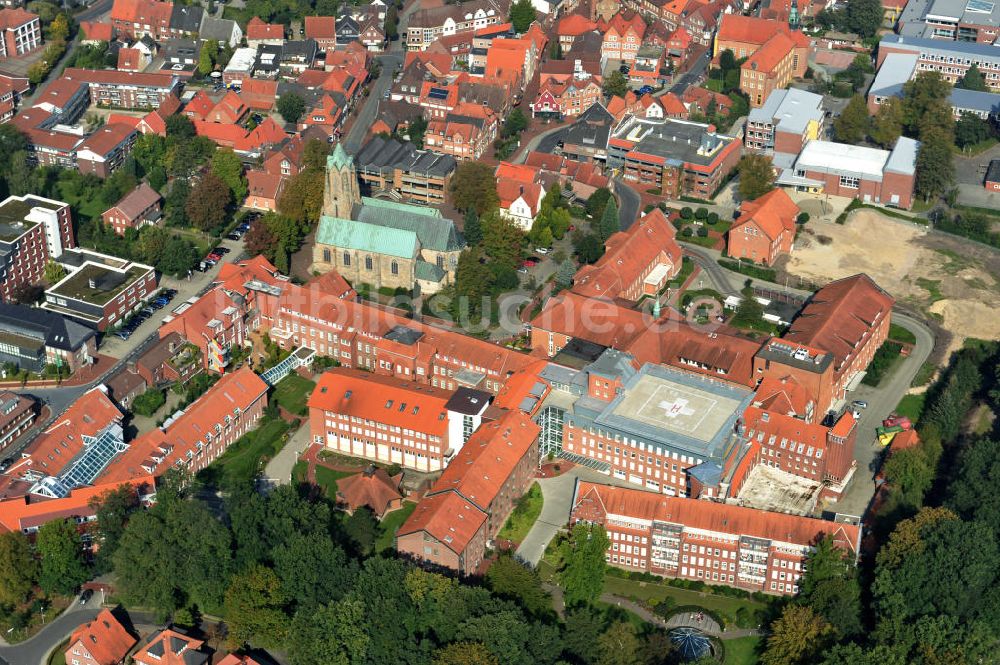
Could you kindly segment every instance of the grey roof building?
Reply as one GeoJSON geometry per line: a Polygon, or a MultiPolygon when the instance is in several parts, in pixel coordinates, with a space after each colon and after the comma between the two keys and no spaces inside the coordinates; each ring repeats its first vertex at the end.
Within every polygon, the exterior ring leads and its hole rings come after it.
{"type": "Polygon", "coordinates": [[[203,18],[199,32],[199,37],[205,40],[216,40],[220,45],[227,44],[234,48],[240,44],[243,36],[243,32],[237,22],[229,19],[216,18],[206,15],[203,18]]]}
{"type": "MultiPolygon", "coordinates": [[[[868,92],[868,100],[877,105],[889,97],[902,97],[904,85],[916,75],[920,56],[915,53],[889,53],[884,59],[868,92]]],[[[949,99],[956,117],[963,112],[971,112],[984,119],[1000,117],[1000,94],[954,88],[950,92],[949,99]]]]}
{"type": "Polygon", "coordinates": [[[191,5],[174,4],[171,12],[170,23],[170,29],[177,31],[194,34],[199,32],[202,22],[204,11],[201,6],[191,5]]]}
{"type": "Polygon", "coordinates": [[[94,347],[96,331],[60,315],[38,308],[0,303],[0,363],[13,363],[24,369],[39,371],[48,363],[55,362],[57,357],[64,358],[72,364],[71,359],[78,354],[89,355],[88,346],[94,347]]]}
{"type": "Polygon", "coordinates": [[[596,102],[585,111],[562,133],[563,153],[579,161],[588,161],[594,159],[603,160],[608,157],[607,148],[609,139],[614,122],[614,118],[600,102],[596,102]]]}

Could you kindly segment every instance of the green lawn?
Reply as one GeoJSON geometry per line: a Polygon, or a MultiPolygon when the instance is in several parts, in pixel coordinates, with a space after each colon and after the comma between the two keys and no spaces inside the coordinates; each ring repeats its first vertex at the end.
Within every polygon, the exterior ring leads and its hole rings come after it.
{"type": "Polygon", "coordinates": [[[211,484],[222,487],[252,479],[263,469],[264,461],[271,458],[279,452],[284,442],[283,436],[289,429],[289,424],[280,419],[262,420],[258,428],[244,435],[228,448],[222,455],[199,474],[202,479],[211,484]]]}
{"type": "Polygon", "coordinates": [[[384,551],[393,547],[394,537],[398,530],[414,510],[417,504],[409,501],[405,501],[400,509],[394,511],[386,515],[380,523],[380,532],[375,544],[375,553],[384,551]]]}
{"type": "Polygon", "coordinates": [[[323,488],[328,498],[335,501],[336,500],[337,480],[352,475],[352,472],[338,471],[321,466],[315,466],[316,484],[323,488]]]}
{"type": "Polygon", "coordinates": [[[897,341],[906,344],[916,344],[916,337],[911,331],[897,324],[891,324],[888,335],[889,339],[897,341]]]}
{"type": "Polygon", "coordinates": [[[915,423],[919,422],[920,417],[924,406],[926,394],[918,394],[916,395],[905,395],[896,407],[895,411],[898,415],[907,416],[915,423]]]}
{"type": "Polygon", "coordinates": [[[312,381],[293,372],[280,381],[275,385],[272,400],[292,414],[303,416],[308,413],[306,403],[316,384],[312,381]]]}
{"type": "Polygon", "coordinates": [[[676,277],[672,280],[671,284],[677,288],[684,284],[693,271],[694,269],[694,261],[689,257],[685,256],[682,260],[682,264],[681,269],[676,277]]]}
{"type": "Polygon", "coordinates": [[[299,484],[307,481],[308,461],[300,460],[293,466],[292,475],[293,483],[299,484]]]}
{"type": "Polygon", "coordinates": [[[542,493],[538,483],[534,483],[529,490],[518,502],[498,536],[500,538],[520,543],[528,533],[542,511],[543,505],[542,493]]]}
{"type": "Polygon", "coordinates": [[[936,365],[928,361],[925,361],[918,370],[911,383],[912,387],[924,386],[930,383],[937,369],[936,365]]]}
{"type": "Polygon", "coordinates": [[[658,600],[670,597],[679,605],[695,605],[718,612],[730,618],[734,617],[737,610],[743,607],[753,610],[763,609],[764,605],[751,599],[731,597],[683,589],[659,583],[643,583],[608,575],[605,580],[604,592],[645,601],[658,600]]]}
{"type": "Polygon", "coordinates": [[[725,656],[725,665],[754,665],[759,662],[757,651],[762,639],[759,635],[728,640],[724,640],[725,656]]]}

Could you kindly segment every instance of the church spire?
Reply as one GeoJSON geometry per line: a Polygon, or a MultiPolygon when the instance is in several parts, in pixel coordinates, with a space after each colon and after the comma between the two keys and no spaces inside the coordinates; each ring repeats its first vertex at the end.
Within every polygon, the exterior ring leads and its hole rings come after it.
{"type": "Polygon", "coordinates": [[[333,152],[327,157],[323,215],[343,219],[352,219],[355,207],[361,204],[358,180],[352,156],[345,151],[342,144],[338,142],[335,146],[333,152]]]}

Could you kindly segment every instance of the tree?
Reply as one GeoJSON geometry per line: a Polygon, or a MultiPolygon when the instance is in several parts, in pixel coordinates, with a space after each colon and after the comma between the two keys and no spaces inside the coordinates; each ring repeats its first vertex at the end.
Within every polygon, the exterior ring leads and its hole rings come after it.
{"type": "Polygon", "coordinates": [[[992,132],[990,123],[972,112],[962,111],[959,119],[955,125],[955,144],[962,149],[978,144],[988,139],[992,132]]]}
{"type": "Polygon", "coordinates": [[[242,573],[233,577],[225,593],[224,605],[225,613],[229,628],[229,643],[235,647],[242,647],[249,644],[272,648],[283,643],[287,634],[287,618],[282,608],[286,600],[281,589],[281,583],[274,571],[261,565],[254,565],[242,573]]]}
{"type": "Polygon", "coordinates": [[[498,202],[493,168],[485,163],[473,161],[463,161],[458,166],[452,176],[449,188],[452,195],[452,204],[462,212],[473,208],[480,217],[488,210],[497,206],[498,202]]]}
{"type": "Polygon", "coordinates": [[[233,198],[237,202],[242,203],[247,195],[247,180],[245,176],[242,162],[232,149],[220,148],[212,155],[211,166],[211,172],[229,187],[233,198]]]}
{"type": "Polygon", "coordinates": [[[398,11],[394,3],[387,8],[384,24],[385,35],[388,40],[393,41],[398,37],[398,11]]]}
{"type": "Polygon", "coordinates": [[[542,588],[538,573],[534,569],[530,569],[509,555],[499,557],[489,569],[486,576],[486,580],[491,590],[501,597],[508,598],[515,600],[524,608],[529,615],[540,618],[552,612],[552,599],[542,588]]]}
{"type": "Polygon", "coordinates": [[[602,89],[603,95],[607,98],[618,96],[624,98],[629,89],[628,80],[624,74],[618,70],[614,70],[605,80],[602,89]]]}
{"type": "Polygon", "coordinates": [[[586,205],[587,213],[595,220],[600,219],[603,214],[604,208],[613,195],[608,188],[602,187],[593,192],[587,200],[586,205]]]}
{"type": "Polygon", "coordinates": [[[883,469],[887,483],[891,484],[892,490],[898,504],[909,508],[916,509],[922,505],[924,497],[934,480],[935,470],[934,465],[928,463],[924,453],[920,448],[911,448],[898,451],[889,456],[884,465],[883,469]]]}
{"type": "Polygon", "coordinates": [[[984,92],[988,92],[988,87],[986,83],[985,78],[975,62],[973,62],[962,77],[956,82],[955,87],[970,90],[984,92]]]}
{"type": "Polygon", "coordinates": [[[436,652],[432,665],[499,665],[500,661],[480,642],[457,642],[444,647],[436,652]]]}
{"type": "Polygon", "coordinates": [[[884,17],[884,11],[879,0],[847,0],[846,6],[843,13],[847,20],[847,29],[863,38],[868,38],[876,35],[882,24],[884,17]]]}
{"type": "Polygon", "coordinates": [[[452,303],[451,314],[456,321],[462,322],[466,320],[472,322],[481,318],[483,311],[483,300],[491,292],[495,274],[486,263],[482,247],[472,247],[465,250],[460,254],[456,270],[454,290],[455,299],[452,303]]]}
{"type": "Polygon", "coordinates": [[[599,222],[598,230],[601,240],[606,241],[612,235],[620,230],[620,219],[617,204],[613,198],[608,200],[599,222]]]}
{"type": "Polygon", "coordinates": [[[742,292],[740,302],[737,307],[732,320],[732,325],[738,328],[753,328],[759,325],[762,320],[764,312],[764,308],[755,298],[752,288],[745,288],[742,292]]]}
{"type": "Polygon", "coordinates": [[[954,168],[950,137],[940,131],[931,131],[921,136],[921,141],[917,156],[916,167],[915,190],[927,201],[943,194],[954,182],[954,168]]]}
{"type": "Polygon", "coordinates": [[[889,97],[883,101],[871,122],[869,133],[874,142],[887,149],[891,148],[902,134],[905,113],[903,101],[896,97],[889,97]]]}
{"type": "Polygon", "coordinates": [[[619,621],[614,623],[597,638],[597,657],[594,665],[644,665],[644,660],[641,653],[642,644],[635,627],[629,621],[619,621]]]}
{"type": "Polygon", "coordinates": [[[214,70],[219,51],[218,44],[215,40],[204,40],[199,56],[198,71],[202,76],[207,76],[214,70]]]}
{"type": "Polygon", "coordinates": [[[610,543],[605,531],[600,525],[594,525],[578,522],[573,528],[569,538],[563,545],[563,553],[564,569],[559,573],[561,585],[564,589],[564,599],[567,607],[572,607],[576,605],[593,603],[600,595],[603,588],[604,574],[606,568],[605,555],[610,543]]]}
{"type": "Polygon", "coordinates": [[[951,87],[938,71],[934,70],[919,71],[915,77],[903,84],[904,124],[909,135],[923,140],[923,134],[930,129],[937,127],[950,134],[954,127],[952,108],[949,99],[951,92],[951,87]]]}
{"type": "Polygon", "coordinates": [[[468,245],[477,245],[483,240],[483,233],[479,217],[474,207],[471,207],[466,210],[464,219],[463,234],[468,245]]]}
{"type": "Polygon", "coordinates": [[[575,657],[575,662],[593,663],[597,660],[599,653],[598,642],[594,638],[604,632],[606,623],[600,611],[590,606],[583,605],[567,611],[562,639],[564,650],[575,657]]]}
{"type": "Polygon", "coordinates": [[[870,118],[863,96],[856,94],[851,99],[841,114],[834,122],[834,130],[838,141],[855,144],[863,141],[867,135],[870,118]]]}
{"type": "Polygon", "coordinates": [[[81,537],[74,524],[65,520],[54,520],[41,526],[37,532],[36,547],[41,563],[38,584],[47,594],[69,594],[74,592],[89,576],[85,562],[81,537]]]}
{"type": "Polygon", "coordinates": [[[62,265],[53,260],[49,260],[44,267],[44,279],[50,286],[55,284],[61,280],[66,276],[66,272],[62,265]]]}
{"type": "Polygon", "coordinates": [[[525,235],[522,229],[512,220],[499,214],[498,210],[494,209],[481,218],[483,230],[483,238],[482,247],[491,264],[497,266],[503,266],[512,270],[516,270],[520,262],[522,248],[525,235]]]}
{"type": "Polygon", "coordinates": [[[353,561],[348,560],[343,550],[339,547],[324,533],[294,533],[285,542],[278,545],[272,552],[274,570],[280,579],[283,595],[300,607],[310,607],[322,605],[342,598],[350,586],[350,582],[356,573],[356,566],[353,561]]]}
{"type": "Polygon", "coordinates": [[[752,154],[743,156],[738,164],[739,180],[739,193],[742,200],[747,201],[754,200],[774,189],[774,168],[770,158],[763,155],[752,154]]]}
{"type": "Polygon", "coordinates": [[[139,497],[135,487],[129,484],[123,484],[116,488],[109,490],[91,500],[90,507],[94,512],[96,519],[93,531],[99,546],[95,560],[95,566],[98,573],[110,572],[112,565],[112,556],[117,549],[131,514],[140,507],[139,497]]]}
{"type": "Polygon", "coordinates": [[[292,92],[286,92],[279,97],[275,107],[286,123],[296,123],[302,116],[305,112],[306,108],[304,99],[296,93],[292,92]]]}
{"type": "Polygon", "coordinates": [[[132,411],[138,415],[147,416],[152,416],[165,402],[165,396],[162,390],[154,388],[149,388],[143,393],[139,395],[133,400],[132,407],[132,411]]]}
{"type": "Polygon", "coordinates": [[[250,228],[243,238],[244,247],[247,253],[252,256],[262,255],[273,263],[275,251],[277,247],[277,239],[275,235],[271,230],[270,226],[261,220],[251,224],[250,228]]]}
{"type": "Polygon", "coordinates": [[[411,118],[408,123],[406,134],[408,138],[418,149],[422,149],[424,144],[424,137],[428,124],[426,119],[422,115],[411,118]]]}
{"type": "Polygon", "coordinates": [[[585,234],[581,233],[574,236],[573,241],[574,249],[580,262],[586,264],[591,264],[598,260],[604,253],[604,246],[602,240],[598,235],[591,233],[585,234]]]}
{"type": "Polygon", "coordinates": [[[185,206],[185,211],[192,224],[200,229],[208,231],[220,227],[226,219],[226,209],[232,199],[232,195],[228,186],[217,176],[213,172],[205,173],[192,190],[185,206]]]}
{"type": "Polygon", "coordinates": [[[823,617],[837,631],[839,638],[852,637],[861,631],[861,615],[860,586],[857,576],[857,570],[844,551],[836,546],[832,537],[826,536],[815,543],[814,549],[808,558],[805,572],[799,582],[800,593],[797,601],[809,606],[823,617]]]}
{"type": "Polygon", "coordinates": [[[7,605],[18,605],[27,597],[38,577],[38,564],[33,555],[30,546],[25,535],[19,531],[14,531],[0,534],[0,603],[7,605]]]}
{"type": "Polygon", "coordinates": [[[324,193],[325,179],[323,169],[307,168],[289,179],[278,201],[278,211],[283,215],[303,225],[319,218],[322,209],[324,193]]]}
{"type": "MultiPolygon", "coordinates": [[[[297,637],[289,643],[289,648],[292,665],[350,665],[367,662],[383,662],[376,660],[371,661],[365,660],[373,638],[366,629],[366,614],[365,603],[358,596],[352,595],[340,601],[326,605],[315,611],[301,611],[295,614],[290,633],[297,637]]],[[[376,632],[383,632],[392,634],[391,629],[376,632]]]]}
{"type": "Polygon", "coordinates": [[[196,138],[196,131],[192,121],[187,116],[180,114],[167,116],[165,122],[167,138],[174,138],[182,141],[184,140],[196,138]]]}
{"type": "Polygon", "coordinates": [[[362,557],[368,556],[372,551],[377,536],[378,524],[371,510],[366,507],[359,507],[343,523],[343,531],[350,540],[356,552],[362,557]]]}
{"type": "Polygon", "coordinates": [[[555,283],[562,288],[567,288],[571,285],[577,269],[575,263],[568,258],[560,263],[560,264],[555,275],[555,283]]]}
{"type": "Polygon", "coordinates": [[[532,22],[536,20],[536,11],[531,0],[515,0],[510,9],[509,17],[514,29],[517,33],[522,34],[527,31],[532,22]]]}
{"type": "Polygon", "coordinates": [[[561,45],[558,39],[550,41],[549,54],[549,60],[563,60],[563,55],[561,45]]]}
{"type": "Polygon", "coordinates": [[[199,256],[197,249],[191,241],[177,236],[171,236],[165,242],[161,259],[156,264],[157,269],[165,274],[172,275],[179,278],[185,276],[198,260],[199,256]]]}
{"type": "Polygon", "coordinates": [[[792,604],[785,607],[781,615],[771,626],[771,631],[766,643],[766,648],[761,658],[762,665],[797,665],[815,662],[817,655],[822,652],[824,646],[831,636],[833,628],[813,610],[806,606],[792,604]]]}
{"type": "Polygon", "coordinates": [[[519,134],[529,127],[529,120],[520,109],[516,108],[509,112],[504,122],[503,131],[504,135],[509,136],[513,136],[519,134]]]}

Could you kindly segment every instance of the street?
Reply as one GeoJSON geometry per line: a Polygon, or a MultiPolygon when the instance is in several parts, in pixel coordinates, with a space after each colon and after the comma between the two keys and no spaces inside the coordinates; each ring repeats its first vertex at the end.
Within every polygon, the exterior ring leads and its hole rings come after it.
{"type": "Polygon", "coordinates": [[[25,641],[13,646],[0,646],[0,662],[4,665],[43,665],[50,651],[57,646],[65,639],[80,625],[95,618],[101,609],[101,594],[97,593],[84,605],[79,604],[78,598],[74,598],[73,603],[64,613],[54,619],[38,633],[25,641]]]}
{"type": "Polygon", "coordinates": [[[675,84],[669,88],[669,92],[676,94],[681,94],[691,85],[695,83],[705,72],[711,59],[711,51],[707,51],[698,61],[691,70],[681,76],[675,84]]]}

